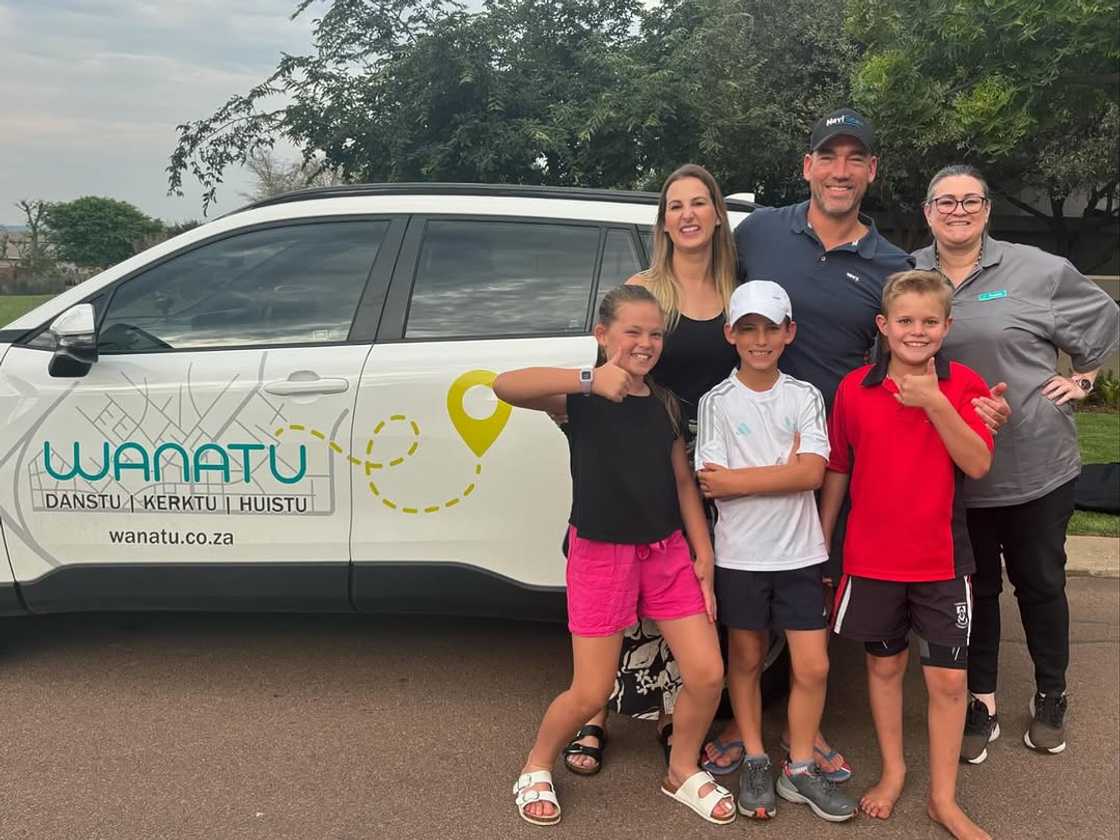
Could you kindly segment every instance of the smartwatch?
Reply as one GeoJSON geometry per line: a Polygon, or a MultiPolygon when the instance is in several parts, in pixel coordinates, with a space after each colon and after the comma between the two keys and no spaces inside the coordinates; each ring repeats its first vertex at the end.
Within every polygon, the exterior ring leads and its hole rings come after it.
{"type": "Polygon", "coordinates": [[[1076,385],[1087,394],[1092,392],[1094,384],[1092,380],[1086,377],[1075,377],[1073,380],[1076,385]]]}
{"type": "Polygon", "coordinates": [[[579,370],[579,377],[580,391],[583,396],[591,395],[593,378],[593,368],[586,367],[579,370]]]}

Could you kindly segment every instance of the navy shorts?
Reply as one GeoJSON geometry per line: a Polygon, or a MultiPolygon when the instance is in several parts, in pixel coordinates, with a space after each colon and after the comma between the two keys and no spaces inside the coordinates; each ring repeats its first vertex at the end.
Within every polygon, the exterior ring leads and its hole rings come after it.
{"type": "Polygon", "coordinates": [[[909,633],[914,632],[919,638],[922,664],[958,669],[967,667],[967,647],[971,628],[972,612],[971,580],[967,576],[943,581],[909,582],[889,581],[844,575],[836,591],[832,620],[834,632],[841,636],[864,642],[867,653],[878,656],[894,656],[909,647],[909,633]]]}
{"type": "Polygon", "coordinates": [[[827,627],[827,612],[822,575],[824,563],[798,569],[775,571],[752,571],[716,567],[714,582],[719,622],[730,628],[746,630],[819,630],[827,627]]]}

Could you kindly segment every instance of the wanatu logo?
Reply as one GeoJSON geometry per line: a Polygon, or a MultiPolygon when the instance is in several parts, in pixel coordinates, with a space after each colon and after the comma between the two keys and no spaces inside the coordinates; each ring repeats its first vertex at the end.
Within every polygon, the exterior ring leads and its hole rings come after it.
{"type": "Polygon", "coordinates": [[[162,444],[149,454],[148,448],[137,442],[125,442],[114,447],[108,442],[102,442],[99,467],[94,463],[88,471],[83,465],[80,441],[72,444],[73,455],[69,471],[58,470],[52,462],[52,444],[47,440],[43,445],[43,464],[48,474],[56,480],[67,481],[78,478],[88,481],[98,481],[106,477],[112,469],[113,479],[120,481],[124,472],[129,470],[142,473],[144,480],[159,482],[165,480],[164,470],[173,470],[177,478],[180,467],[183,482],[199,482],[203,472],[220,474],[224,483],[234,482],[231,456],[240,458],[242,479],[244,483],[251,483],[255,454],[267,451],[268,467],[273,478],[281,483],[290,485],[299,482],[306,474],[306,446],[299,444],[299,467],[294,475],[281,474],[277,461],[276,446],[257,443],[203,444],[190,453],[182,445],[170,442],[162,444]],[[180,460],[178,466],[173,462],[176,457],[180,460]]]}

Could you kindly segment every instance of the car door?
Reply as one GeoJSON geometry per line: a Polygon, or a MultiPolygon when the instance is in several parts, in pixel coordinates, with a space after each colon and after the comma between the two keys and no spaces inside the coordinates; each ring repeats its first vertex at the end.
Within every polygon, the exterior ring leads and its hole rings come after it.
{"type": "Polygon", "coordinates": [[[99,296],[98,359],[84,377],[54,378],[46,373],[50,354],[34,343],[10,349],[0,369],[0,409],[10,442],[0,457],[0,506],[13,570],[30,610],[89,608],[176,608],[347,609],[349,552],[353,411],[357,386],[404,225],[402,219],[355,218],[269,224],[220,236],[134,273],[99,296]]]}
{"type": "Polygon", "coordinates": [[[636,233],[620,229],[631,241],[618,242],[605,225],[568,220],[448,217],[414,217],[405,240],[376,344],[362,373],[355,418],[355,438],[366,460],[354,478],[353,597],[358,609],[438,611],[554,618],[563,615],[564,562],[561,547],[571,504],[567,441],[557,423],[540,412],[513,409],[497,400],[490,386],[498,371],[535,365],[574,367],[593,365],[597,350],[590,329],[597,277],[607,260],[610,286],[638,271],[636,233]]]}

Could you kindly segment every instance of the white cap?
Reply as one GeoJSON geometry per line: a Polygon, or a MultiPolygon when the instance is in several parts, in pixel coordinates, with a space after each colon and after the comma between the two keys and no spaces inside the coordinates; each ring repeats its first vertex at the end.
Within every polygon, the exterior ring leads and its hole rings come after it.
{"type": "Polygon", "coordinates": [[[792,319],[792,308],[788,293],[778,284],[772,281],[758,280],[745,282],[735,290],[731,297],[729,307],[729,323],[733,325],[743,316],[751,314],[759,314],[776,324],[780,324],[787,318],[792,319]]]}

